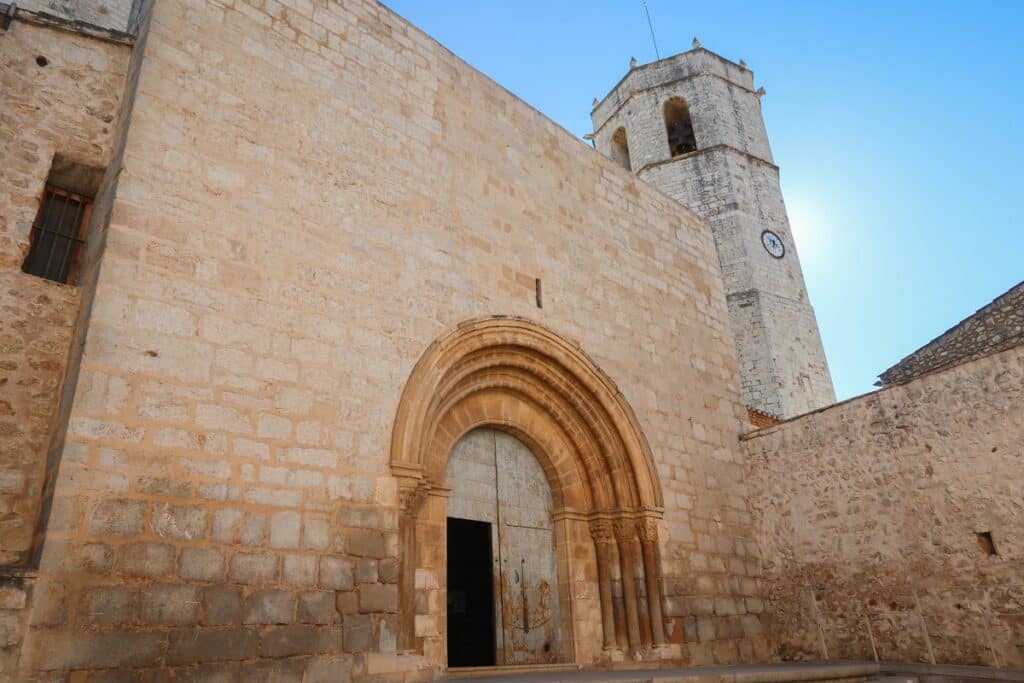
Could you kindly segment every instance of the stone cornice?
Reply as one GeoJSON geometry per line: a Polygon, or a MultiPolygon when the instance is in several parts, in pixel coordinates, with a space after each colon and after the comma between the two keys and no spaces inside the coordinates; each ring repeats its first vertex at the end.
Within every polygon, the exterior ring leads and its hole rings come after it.
{"type": "Polygon", "coordinates": [[[671,158],[649,163],[643,166],[636,171],[638,175],[645,171],[661,166],[682,160],[693,158],[707,152],[718,151],[725,151],[734,153],[744,157],[749,160],[759,163],[778,172],[780,168],[775,164],[750,153],[725,143],[719,143],[706,148],[701,149],[671,158]]]}
{"type": "Polygon", "coordinates": [[[0,2],[0,16],[9,17],[15,21],[78,34],[106,42],[130,46],[134,44],[136,38],[128,33],[78,20],[64,18],[59,16],[18,7],[16,3],[10,3],[0,2]]]}
{"type": "MultiPolygon", "coordinates": [[[[662,82],[649,86],[632,90],[608,115],[599,127],[593,131],[595,135],[600,132],[615,115],[636,96],[649,91],[662,89],[680,83],[703,77],[715,78],[731,85],[740,90],[760,98],[761,91],[756,91],[739,84],[721,75],[708,71],[701,71],[667,81],[662,82]]],[[[591,116],[605,103],[603,99],[597,106],[592,109],[591,116]]],[[[621,85],[629,74],[615,87],[609,94],[621,85]]]]}

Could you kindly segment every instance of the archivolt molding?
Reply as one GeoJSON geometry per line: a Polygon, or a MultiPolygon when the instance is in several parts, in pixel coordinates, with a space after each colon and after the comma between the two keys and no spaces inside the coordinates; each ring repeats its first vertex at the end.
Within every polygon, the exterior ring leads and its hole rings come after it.
{"type": "Polygon", "coordinates": [[[417,515],[427,497],[445,495],[444,474],[449,456],[459,438],[475,428],[492,427],[507,431],[529,447],[543,467],[553,492],[555,520],[588,523],[596,554],[604,647],[607,651],[627,647],[632,650],[665,644],[658,574],[657,522],[663,513],[663,497],[649,446],[630,407],[615,385],[580,348],[545,327],[520,318],[494,317],[466,322],[431,345],[414,368],[400,400],[391,443],[391,471],[398,480],[401,509],[402,557],[400,568],[401,648],[414,647],[413,618],[417,515]],[[618,642],[612,586],[613,564],[617,556],[623,584],[622,619],[627,626],[628,642],[618,642]],[[639,600],[646,601],[646,621],[641,625],[639,600]],[[642,592],[633,580],[636,572],[645,578],[642,592]]]}
{"type": "Polygon", "coordinates": [[[664,502],[650,450],[633,412],[611,379],[577,346],[544,327],[521,318],[494,317],[466,322],[431,345],[415,366],[400,401],[391,442],[391,469],[404,488],[441,483],[450,448],[462,435],[476,427],[490,425],[506,429],[533,448],[549,476],[557,505],[587,512],[614,510],[635,513],[645,510],[661,510],[664,502]]]}

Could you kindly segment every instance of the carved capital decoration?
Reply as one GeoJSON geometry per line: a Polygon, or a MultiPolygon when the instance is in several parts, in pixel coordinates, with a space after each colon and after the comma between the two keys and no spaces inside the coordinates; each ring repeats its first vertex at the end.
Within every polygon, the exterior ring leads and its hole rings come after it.
{"type": "Polygon", "coordinates": [[[626,542],[631,541],[635,538],[636,532],[636,526],[634,520],[630,519],[617,519],[614,523],[615,536],[619,542],[626,542]]]}
{"type": "Polygon", "coordinates": [[[425,480],[421,480],[414,485],[401,487],[399,490],[399,499],[402,516],[416,517],[420,509],[430,490],[430,484],[425,480]]]}
{"type": "Polygon", "coordinates": [[[658,526],[656,520],[649,518],[637,519],[636,526],[637,532],[642,542],[656,542],[658,539],[658,526]]]}
{"type": "Polygon", "coordinates": [[[612,524],[610,520],[602,519],[598,519],[589,522],[590,532],[595,544],[608,544],[612,543],[614,539],[613,534],[612,524]]]}

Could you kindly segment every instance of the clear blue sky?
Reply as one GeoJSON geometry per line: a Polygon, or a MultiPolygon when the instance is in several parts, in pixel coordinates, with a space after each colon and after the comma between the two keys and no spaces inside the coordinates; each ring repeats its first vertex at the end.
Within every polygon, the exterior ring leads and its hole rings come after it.
{"type": "MultiPolygon", "coordinates": [[[[835,1],[691,2],[648,0],[662,57],[688,49],[694,35],[709,49],[733,60],[744,59],[767,91],[762,105],[805,275],[840,400],[870,390],[877,374],[1024,278],[1024,85],[1024,1],[916,2],[835,1]]],[[[591,99],[603,96],[625,72],[631,55],[646,63],[655,57],[641,1],[512,0],[390,0],[385,3],[467,61],[578,136],[589,132],[591,99]]]]}

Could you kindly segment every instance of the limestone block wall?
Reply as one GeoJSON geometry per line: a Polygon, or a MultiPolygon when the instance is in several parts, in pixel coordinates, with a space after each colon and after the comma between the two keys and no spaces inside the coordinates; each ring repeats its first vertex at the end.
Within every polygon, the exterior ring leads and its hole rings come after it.
{"type": "Polygon", "coordinates": [[[78,384],[40,570],[51,600],[37,600],[22,662],[27,671],[146,670],[330,680],[346,675],[398,678],[425,664],[422,658],[397,653],[397,491],[387,461],[398,399],[415,363],[432,342],[466,319],[495,314],[529,316],[579,344],[623,391],[651,446],[666,504],[662,546],[666,630],[680,657],[693,662],[765,660],[759,556],[736,436],[744,417],[714,244],[707,223],[606,160],[377,3],[369,0],[324,4],[162,0],[156,3],[78,384]],[[543,280],[543,309],[535,301],[535,279],[543,280]]]}
{"type": "Polygon", "coordinates": [[[765,568],[771,629],[784,659],[871,659],[875,651],[882,660],[962,663],[1021,668],[1024,662],[1024,501],[1020,494],[1024,433],[1024,347],[1018,346],[750,434],[744,440],[765,568]]]}
{"type": "Polygon", "coordinates": [[[0,125],[4,131],[0,138],[0,455],[0,565],[23,563],[30,547],[53,422],[80,303],[79,287],[59,284],[23,273],[21,267],[29,246],[30,233],[55,154],[86,166],[105,168],[112,156],[115,121],[120,104],[130,48],[17,21],[0,38],[0,125]],[[45,67],[36,62],[39,57],[47,59],[45,67]]]}
{"type": "Polygon", "coordinates": [[[719,254],[728,294],[757,288],[804,303],[809,302],[797,250],[790,226],[779,180],[779,168],[728,149],[717,149],[679,159],[671,163],[657,165],[639,172],[642,178],[708,218],[721,248],[719,254]],[[763,247],[760,234],[764,230],[772,230],[782,239],[786,250],[783,260],[773,258],[763,247]]]}
{"type": "MultiPolygon", "coordinates": [[[[774,396],[778,397],[779,408],[775,415],[798,415],[834,403],[835,395],[828,364],[821,344],[818,326],[814,309],[808,304],[769,292],[758,292],[758,300],[763,312],[768,349],[740,348],[740,362],[768,353],[772,355],[778,382],[774,396]]],[[[738,296],[729,296],[730,310],[739,305],[738,296]]],[[[759,388],[764,391],[765,385],[761,384],[759,388]]]]}
{"type": "Polygon", "coordinates": [[[129,22],[135,0],[18,0],[17,4],[19,8],[50,15],[69,20],[81,22],[107,29],[123,32],[129,32],[129,22]]]}

